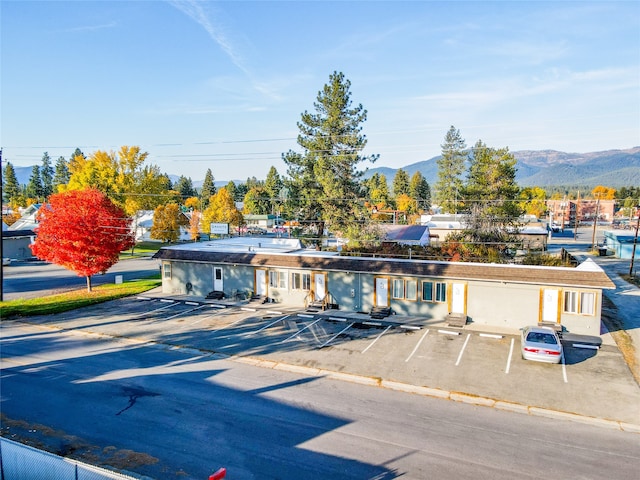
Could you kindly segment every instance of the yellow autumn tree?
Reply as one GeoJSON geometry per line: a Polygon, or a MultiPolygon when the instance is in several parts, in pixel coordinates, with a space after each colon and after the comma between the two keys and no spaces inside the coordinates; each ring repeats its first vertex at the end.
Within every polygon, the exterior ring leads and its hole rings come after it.
{"type": "Polygon", "coordinates": [[[216,194],[210,197],[209,206],[203,211],[202,226],[203,233],[210,233],[210,223],[227,223],[233,226],[243,225],[244,219],[242,215],[236,207],[233,199],[225,187],[221,187],[216,194]]]}
{"type": "Polygon", "coordinates": [[[591,191],[593,198],[597,199],[606,200],[611,200],[615,199],[615,195],[616,191],[614,188],[598,185],[591,191]]]}
{"type": "Polygon", "coordinates": [[[396,202],[397,210],[404,212],[408,214],[412,214],[417,212],[417,202],[415,198],[411,198],[408,194],[404,193],[397,196],[395,200],[396,202]]]}
{"type": "Polygon", "coordinates": [[[180,210],[179,206],[175,202],[170,204],[157,206],[154,212],[154,216],[153,223],[150,234],[151,238],[171,243],[177,242],[180,236],[180,227],[187,225],[187,220],[180,210]]]}

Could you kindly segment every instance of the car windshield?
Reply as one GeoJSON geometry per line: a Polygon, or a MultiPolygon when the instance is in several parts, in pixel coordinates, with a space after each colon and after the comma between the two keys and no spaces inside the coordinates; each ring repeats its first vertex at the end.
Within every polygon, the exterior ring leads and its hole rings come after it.
{"type": "Polygon", "coordinates": [[[557,344],[556,338],[553,334],[537,332],[529,332],[526,339],[529,342],[539,343],[546,344],[557,344]]]}

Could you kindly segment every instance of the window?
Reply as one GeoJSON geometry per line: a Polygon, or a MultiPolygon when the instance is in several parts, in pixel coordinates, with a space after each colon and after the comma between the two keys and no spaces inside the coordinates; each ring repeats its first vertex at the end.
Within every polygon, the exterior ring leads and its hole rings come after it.
{"type": "Polygon", "coordinates": [[[287,289],[287,281],[286,283],[287,276],[286,272],[280,271],[269,271],[269,286],[273,288],[287,289]]]}
{"type": "Polygon", "coordinates": [[[310,290],[310,274],[306,273],[292,273],[291,280],[291,288],[295,290],[310,290]]]}
{"type": "Polygon", "coordinates": [[[400,279],[394,279],[393,282],[392,298],[397,299],[403,299],[405,295],[405,281],[400,279]]]}
{"type": "Polygon", "coordinates": [[[595,297],[594,293],[590,292],[582,292],[580,295],[580,313],[587,315],[594,315],[595,309],[594,304],[595,306],[595,297]]]}
{"type": "Polygon", "coordinates": [[[591,292],[564,291],[564,312],[566,313],[590,315],[595,315],[595,294],[591,292]]]}
{"type": "Polygon", "coordinates": [[[286,289],[287,287],[287,276],[286,272],[279,272],[279,283],[278,287],[282,289],[286,289]]]}
{"type": "Polygon", "coordinates": [[[417,281],[415,280],[407,280],[405,285],[406,295],[406,299],[409,300],[417,300],[417,281]]]}
{"type": "Polygon", "coordinates": [[[163,263],[163,277],[167,279],[171,279],[171,263],[163,263]]]}
{"type": "Polygon", "coordinates": [[[279,284],[279,272],[277,271],[269,271],[269,287],[276,288],[278,288],[279,284]]]}
{"type": "Polygon", "coordinates": [[[422,282],[422,300],[426,302],[435,302],[442,303],[446,302],[446,298],[447,286],[446,282],[422,282]]]}
{"type": "Polygon", "coordinates": [[[568,313],[578,313],[578,296],[577,292],[573,291],[565,291],[564,296],[564,311],[568,313]]]}

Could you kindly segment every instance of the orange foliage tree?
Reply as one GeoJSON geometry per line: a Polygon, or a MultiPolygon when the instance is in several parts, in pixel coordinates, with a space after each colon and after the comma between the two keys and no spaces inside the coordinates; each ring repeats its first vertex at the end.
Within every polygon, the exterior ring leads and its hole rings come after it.
{"type": "Polygon", "coordinates": [[[87,279],[87,289],[91,292],[91,276],[106,271],[117,262],[121,251],[131,248],[135,242],[131,226],[131,219],[125,215],[124,211],[97,189],[86,189],[66,192],[52,195],[49,199],[49,203],[42,206],[37,214],[36,240],[31,246],[34,255],[39,258],[62,266],[87,279]]]}

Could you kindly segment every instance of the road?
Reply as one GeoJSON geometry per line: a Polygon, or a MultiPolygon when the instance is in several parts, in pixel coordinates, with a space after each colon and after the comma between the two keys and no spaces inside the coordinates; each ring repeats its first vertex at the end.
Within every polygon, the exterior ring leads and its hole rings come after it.
{"type": "Polygon", "coordinates": [[[409,479],[442,478],[469,479],[558,478],[636,478],[639,465],[638,435],[599,427],[496,410],[273,369],[266,369],[188,349],[170,348],[140,340],[127,340],[10,321],[2,322],[2,434],[46,445],[62,454],[75,454],[97,463],[104,462],[158,479],[203,479],[223,465],[232,479],[409,479]]]}
{"type": "MultiPolygon", "coordinates": [[[[57,265],[35,260],[37,261],[15,261],[9,266],[3,266],[3,301],[22,298],[26,299],[33,298],[69,290],[86,287],[86,278],[78,276],[73,272],[57,265]]],[[[148,257],[143,257],[123,260],[114,265],[103,275],[96,275],[92,277],[92,285],[98,285],[106,283],[114,283],[116,275],[122,275],[124,281],[140,278],[144,278],[159,272],[159,267],[157,261],[148,257]]]]}

